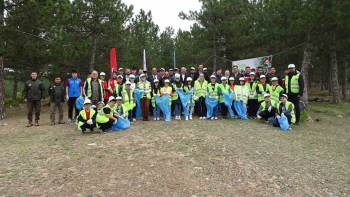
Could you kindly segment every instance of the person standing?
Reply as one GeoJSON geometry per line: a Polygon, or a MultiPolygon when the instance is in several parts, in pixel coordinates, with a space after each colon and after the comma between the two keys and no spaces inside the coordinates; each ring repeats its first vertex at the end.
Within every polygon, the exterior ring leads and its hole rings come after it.
{"type": "Polygon", "coordinates": [[[233,65],[232,68],[232,72],[231,76],[235,79],[235,85],[239,85],[240,84],[239,79],[242,75],[240,74],[239,69],[237,65],[233,65]]]}
{"type": "Polygon", "coordinates": [[[75,103],[78,97],[82,95],[82,88],[83,84],[81,79],[79,78],[78,77],[78,73],[76,70],[72,70],[71,74],[71,78],[68,79],[66,83],[66,98],[68,102],[68,122],[71,123],[73,119],[74,119],[78,116],[79,112],[79,110],[75,107],[75,103]],[[74,118],[73,117],[73,109],[75,112],[74,118]]]}
{"type": "Polygon", "coordinates": [[[180,76],[181,82],[182,84],[186,84],[187,82],[187,77],[188,77],[187,73],[187,69],[185,67],[181,67],[180,72],[180,76]]]}
{"type": "Polygon", "coordinates": [[[138,84],[138,88],[141,90],[143,90],[143,94],[141,98],[141,103],[142,113],[143,121],[148,121],[149,111],[150,102],[151,96],[151,84],[146,79],[146,73],[145,75],[144,73],[140,75],[140,80],[138,84]]]}
{"type": "Polygon", "coordinates": [[[108,85],[109,86],[107,81],[106,80],[106,73],[102,72],[100,74],[100,80],[102,81],[102,85],[104,92],[103,99],[105,104],[106,103],[107,103],[110,96],[112,96],[109,91],[108,85]]]}
{"type": "Polygon", "coordinates": [[[278,78],[277,77],[273,77],[271,80],[270,78],[272,85],[270,85],[270,90],[269,90],[271,97],[271,99],[275,101],[277,104],[279,101],[280,95],[283,93],[284,89],[280,86],[278,82],[278,78]]]}
{"type": "MultiPolygon", "coordinates": [[[[211,75],[210,78],[210,82],[207,87],[207,93],[209,98],[213,99],[218,101],[219,100],[218,83],[216,83],[216,79],[217,80],[215,75],[211,75]]],[[[216,105],[213,110],[213,115],[212,113],[211,117],[207,117],[207,118],[211,118],[211,120],[217,120],[218,118],[218,105],[216,105]]]]}
{"type": "Polygon", "coordinates": [[[268,94],[270,90],[270,85],[266,83],[266,76],[264,75],[260,75],[260,80],[258,84],[257,85],[256,92],[257,90],[258,100],[259,104],[263,102],[264,100],[264,96],[267,92],[268,94]]]}
{"type": "Polygon", "coordinates": [[[256,91],[258,83],[255,79],[255,73],[253,72],[250,73],[250,78],[247,82],[246,84],[248,88],[249,93],[247,107],[247,111],[249,118],[255,118],[258,110],[259,109],[259,105],[257,91],[256,91]]]}
{"type": "Polygon", "coordinates": [[[220,78],[221,84],[218,84],[218,88],[219,102],[219,106],[221,113],[222,118],[226,119],[227,117],[228,109],[226,105],[225,106],[224,98],[224,94],[229,94],[230,92],[230,87],[227,82],[228,79],[224,76],[220,78]]]}
{"type": "Polygon", "coordinates": [[[156,80],[156,78],[159,82],[159,78],[160,78],[158,74],[157,68],[155,67],[153,67],[152,70],[152,76],[151,74],[148,78],[148,81],[152,84],[154,84],[154,80],[156,80]]]}
{"type": "Polygon", "coordinates": [[[98,105],[96,104],[100,101],[103,101],[103,97],[104,93],[102,85],[102,81],[99,79],[98,78],[98,72],[95,70],[91,72],[91,78],[89,78],[85,81],[84,88],[84,96],[90,99],[93,105],[98,105]]]}
{"type": "Polygon", "coordinates": [[[29,127],[33,126],[33,113],[35,113],[35,126],[39,126],[40,115],[41,109],[41,101],[44,97],[44,87],[43,83],[39,80],[38,79],[38,72],[34,71],[31,74],[31,79],[29,80],[25,83],[24,92],[25,101],[27,104],[28,114],[27,112],[28,123],[27,127],[29,127]]]}
{"type": "Polygon", "coordinates": [[[49,89],[50,103],[50,119],[52,127],[54,124],[55,126],[55,119],[56,109],[58,109],[59,115],[59,119],[58,124],[64,124],[63,119],[63,105],[65,98],[65,89],[62,83],[61,77],[55,77],[54,82],[50,87],[49,89]]]}
{"type": "Polygon", "coordinates": [[[293,63],[288,65],[288,70],[289,70],[288,74],[285,78],[285,93],[287,94],[289,101],[293,103],[295,107],[296,124],[299,124],[300,120],[300,111],[301,113],[300,106],[300,99],[303,95],[304,87],[304,80],[302,75],[298,70],[297,72],[296,67],[293,63]]]}
{"type": "Polygon", "coordinates": [[[181,75],[177,73],[175,75],[175,79],[173,83],[172,84],[173,96],[171,97],[172,103],[172,111],[175,115],[175,120],[181,120],[181,112],[182,106],[181,101],[179,95],[177,91],[178,89],[182,89],[183,88],[181,80],[181,75]]]}
{"type": "Polygon", "coordinates": [[[204,73],[200,73],[197,80],[195,81],[194,86],[194,94],[193,92],[195,102],[195,106],[197,109],[198,116],[200,117],[200,120],[205,120],[206,118],[206,107],[205,100],[208,83],[205,79],[205,77],[204,73]]]}

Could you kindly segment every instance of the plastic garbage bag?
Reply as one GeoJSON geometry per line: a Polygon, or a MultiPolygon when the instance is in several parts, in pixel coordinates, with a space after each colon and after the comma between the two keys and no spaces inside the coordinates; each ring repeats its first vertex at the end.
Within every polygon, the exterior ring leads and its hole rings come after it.
{"type": "Polygon", "coordinates": [[[210,118],[215,116],[215,111],[214,111],[215,109],[218,105],[218,101],[217,99],[211,98],[208,96],[205,99],[205,101],[207,109],[207,118],[210,118]]]}
{"type": "Polygon", "coordinates": [[[141,98],[143,94],[144,91],[136,88],[134,91],[134,96],[136,104],[136,117],[137,119],[141,118],[142,113],[141,102],[141,98]]]}
{"type": "Polygon", "coordinates": [[[170,99],[169,95],[165,94],[167,95],[161,96],[157,96],[155,97],[157,106],[158,106],[164,115],[164,120],[167,121],[171,121],[171,112],[170,99]]]}
{"type": "Polygon", "coordinates": [[[288,118],[284,115],[283,114],[279,117],[277,117],[278,122],[281,130],[284,131],[288,131],[288,130],[290,127],[288,120],[288,118]]]}
{"type": "Polygon", "coordinates": [[[129,128],[130,128],[130,122],[129,120],[122,117],[118,117],[118,118],[114,123],[112,127],[112,131],[116,131],[125,130],[129,128]]]}
{"type": "Polygon", "coordinates": [[[82,110],[84,105],[84,97],[81,96],[77,98],[75,104],[75,105],[78,110],[82,110]]]}
{"type": "Polygon", "coordinates": [[[225,93],[223,94],[224,98],[224,102],[226,106],[227,107],[231,118],[233,118],[235,115],[233,110],[232,109],[232,102],[234,97],[234,93],[230,92],[232,93],[225,93]]]}
{"type": "Polygon", "coordinates": [[[178,89],[176,90],[180,98],[182,105],[182,106],[184,110],[184,114],[185,116],[189,116],[189,107],[192,97],[192,93],[193,95],[192,91],[186,92],[185,93],[182,89],[178,89]]]}
{"type": "Polygon", "coordinates": [[[235,101],[234,104],[235,109],[238,115],[242,120],[246,120],[248,119],[247,116],[247,109],[246,104],[242,101],[235,101]]]}

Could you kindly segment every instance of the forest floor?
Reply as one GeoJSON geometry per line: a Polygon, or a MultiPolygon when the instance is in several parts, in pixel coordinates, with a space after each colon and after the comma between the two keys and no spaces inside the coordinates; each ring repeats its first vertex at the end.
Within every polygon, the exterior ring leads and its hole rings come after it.
{"type": "Polygon", "coordinates": [[[288,132],[282,132],[278,129],[255,120],[248,121],[232,120],[208,121],[173,121],[169,123],[149,121],[136,123],[127,131],[104,134],[95,133],[83,135],[75,129],[74,125],[49,126],[47,107],[45,107],[40,127],[25,128],[26,120],[24,115],[14,115],[24,113],[24,107],[9,113],[9,118],[2,122],[0,128],[0,196],[350,196],[350,104],[334,105],[317,103],[311,105],[309,113],[314,121],[308,121],[288,132]]]}

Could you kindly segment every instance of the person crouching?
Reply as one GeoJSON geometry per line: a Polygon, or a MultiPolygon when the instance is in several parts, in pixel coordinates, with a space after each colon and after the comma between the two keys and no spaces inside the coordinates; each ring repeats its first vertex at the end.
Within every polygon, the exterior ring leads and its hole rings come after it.
{"type": "Polygon", "coordinates": [[[97,115],[96,111],[91,108],[92,104],[91,100],[90,99],[86,99],[84,102],[84,106],[83,110],[81,110],[77,118],[77,123],[76,121],[79,130],[84,134],[86,131],[86,129],[90,129],[90,131],[93,131],[96,125],[96,115],[97,115]]]}
{"type": "Polygon", "coordinates": [[[271,94],[265,93],[264,96],[264,100],[260,105],[257,115],[258,119],[263,119],[266,121],[268,121],[275,118],[276,113],[277,109],[277,103],[276,105],[275,101],[271,100],[270,95],[271,94]]]}
{"type": "Polygon", "coordinates": [[[109,97],[107,105],[100,110],[99,111],[97,115],[96,120],[99,130],[100,128],[103,132],[107,132],[110,131],[112,127],[115,120],[117,120],[117,117],[114,116],[113,110],[115,106],[116,102],[116,101],[115,97],[111,96],[112,97],[109,97]]]}

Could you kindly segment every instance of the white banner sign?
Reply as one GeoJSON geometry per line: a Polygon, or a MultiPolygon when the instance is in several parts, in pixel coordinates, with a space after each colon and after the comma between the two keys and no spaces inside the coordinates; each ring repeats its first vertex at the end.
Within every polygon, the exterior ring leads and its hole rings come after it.
{"type": "Polygon", "coordinates": [[[256,67],[260,66],[268,68],[266,67],[271,67],[272,61],[272,56],[263,56],[265,57],[260,57],[248,59],[241,60],[235,61],[232,62],[232,65],[237,65],[239,69],[243,69],[248,66],[252,68],[258,68],[256,67]]]}

